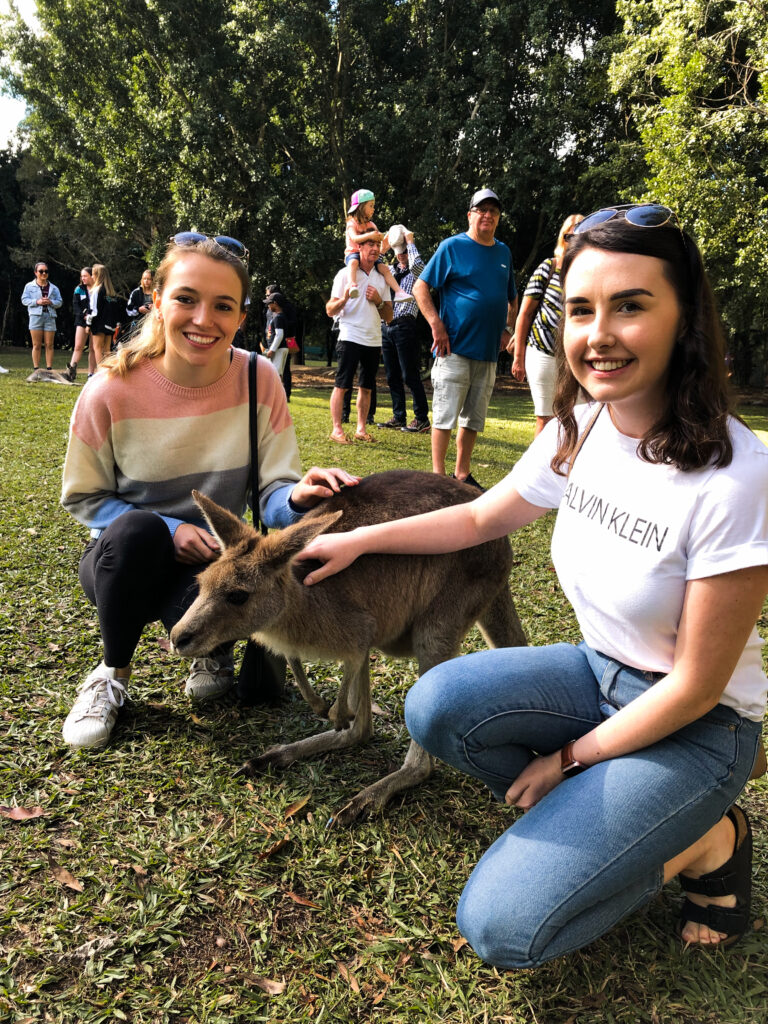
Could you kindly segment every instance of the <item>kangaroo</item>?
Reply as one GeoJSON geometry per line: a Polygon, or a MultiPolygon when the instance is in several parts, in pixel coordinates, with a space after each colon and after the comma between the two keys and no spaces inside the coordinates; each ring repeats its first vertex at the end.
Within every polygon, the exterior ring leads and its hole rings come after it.
{"type": "MultiPolygon", "coordinates": [[[[343,660],[343,683],[329,715],[335,728],[295,742],[274,746],[242,767],[249,774],[268,765],[284,766],[320,753],[359,745],[372,735],[369,653],[373,647],[393,656],[414,656],[420,673],[459,654],[462,640],[476,621],[490,646],[526,645],[526,639],[508,587],[513,554],[507,537],[454,553],[441,555],[365,555],[335,576],[308,588],[302,580],[319,563],[296,561],[294,556],[319,533],[348,531],[358,526],[397,519],[476,499],[477,489],[444,476],[406,469],[376,473],[315,506],[299,523],[264,536],[197,491],[192,494],[223,549],[221,557],[199,575],[199,596],[170,633],[174,650],[184,657],[203,655],[222,643],[250,637],[288,658],[302,693],[316,712],[325,713],[328,707],[310,687],[302,668],[301,660],[343,660]]],[[[360,792],[333,817],[344,825],[385,805],[394,794],[426,780],[433,768],[432,758],[412,740],[402,767],[360,792]]]]}

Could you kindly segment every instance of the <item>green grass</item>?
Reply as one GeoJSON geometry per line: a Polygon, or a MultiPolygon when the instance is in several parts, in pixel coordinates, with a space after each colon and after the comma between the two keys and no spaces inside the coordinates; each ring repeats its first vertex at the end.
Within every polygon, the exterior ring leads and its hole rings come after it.
{"type": "MultiPolygon", "coordinates": [[[[329,817],[355,791],[400,764],[407,747],[401,709],[415,666],[376,655],[373,670],[376,736],[355,753],[302,764],[248,782],[233,775],[244,758],[275,742],[307,735],[320,727],[296,695],[278,710],[243,709],[231,702],[194,711],[182,693],[183,664],[163,650],[160,630],[148,630],[137,653],[130,702],[106,751],[69,753],[59,733],[77,683],[98,659],[98,624],[77,583],[77,563],[86,535],[57,505],[68,418],[79,388],[24,384],[29,358],[0,350],[0,363],[14,370],[0,384],[0,804],[43,808],[43,816],[26,823],[0,819],[0,1020],[67,1022],[214,1022],[427,1021],[436,1024],[730,1024],[768,1021],[768,972],[763,931],[755,930],[731,955],[682,950],[673,932],[679,892],[671,886],[648,908],[587,949],[535,971],[497,972],[460,945],[453,917],[458,896],[475,860],[512,819],[474,783],[441,766],[424,786],[393,802],[384,815],[347,830],[327,828],[329,817]],[[266,978],[286,987],[269,997],[259,985],[266,978]],[[61,882],[66,868],[82,892],[61,882]]],[[[296,391],[292,406],[304,465],[340,463],[358,474],[395,466],[429,469],[429,437],[379,431],[379,444],[340,448],[329,442],[328,392],[296,391]]],[[[576,626],[549,563],[550,517],[518,535],[512,586],[531,643],[576,638],[576,626]]],[[[534,424],[530,404],[523,395],[494,399],[488,429],[478,443],[473,469],[484,484],[500,479],[529,442],[534,424]]],[[[745,800],[756,824],[755,915],[762,920],[768,903],[768,785],[752,783],[745,800]]],[[[324,663],[311,669],[316,686],[332,696],[339,666],[324,663]]],[[[750,406],[743,411],[751,425],[768,430],[768,409],[750,406]]]]}

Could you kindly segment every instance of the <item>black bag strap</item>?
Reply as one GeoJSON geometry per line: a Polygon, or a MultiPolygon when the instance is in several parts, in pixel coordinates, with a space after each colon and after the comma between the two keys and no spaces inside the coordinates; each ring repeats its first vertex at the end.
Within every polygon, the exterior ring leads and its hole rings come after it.
{"type": "Polygon", "coordinates": [[[248,382],[249,396],[249,427],[251,470],[251,499],[254,525],[261,530],[262,534],[266,535],[267,529],[260,519],[259,494],[258,434],[257,419],[257,375],[258,359],[257,352],[249,352],[248,382]]]}
{"type": "Polygon", "coordinates": [[[604,407],[604,403],[599,403],[591,416],[577,442],[570,458],[568,471],[566,478],[570,476],[575,460],[594,425],[597,419],[604,407]]]}

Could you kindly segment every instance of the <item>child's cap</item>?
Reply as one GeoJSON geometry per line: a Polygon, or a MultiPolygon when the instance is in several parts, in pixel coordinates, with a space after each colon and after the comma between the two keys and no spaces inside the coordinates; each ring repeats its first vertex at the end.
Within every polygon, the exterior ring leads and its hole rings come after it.
{"type": "Polygon", "coordinates": [[[348,210],[349,213],[353,213],[360,205],[375,199],[374,193],[367,189],[360,189],[353,193],[348,210]]]}

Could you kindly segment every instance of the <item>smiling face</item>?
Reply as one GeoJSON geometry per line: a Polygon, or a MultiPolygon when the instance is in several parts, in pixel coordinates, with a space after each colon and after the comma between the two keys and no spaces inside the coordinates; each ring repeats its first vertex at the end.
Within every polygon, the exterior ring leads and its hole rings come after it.
{"type": "Polygon", "coordinates": [[[566,277],[563,341],[568,365],[581,386],[597,401],[609,404],[612,419],[621,433],[640,438],[656,422],[666,406],[668,370],[673,350],[682,325],[682,312],[675,290],[665,274],[662,260],[649,256],[586,248],[575,257],[566,277]]]}
{"type": "Polygon", "coordinates": [[[85,268],[81,270],[80,279],[82,285],[87,288],[91,287],[93,283],[93,279],[92,274],[85,268]]]}
{"type": "Polygon", "coordinates": [[[375,206],[375,200],[370,200],[360,205],[358,212],[358,215],[361,220],[368,221],[373,217],[375,206]]]}
{"type": "Polygon", "coordinates": [[[40,284],[44,284],[48,282],[48,268],[46,264],[40,264],[35,267],[36,280],[40,284]]]}
{"type": "Polygon", "coordinates": [[[181,254],[168,272],[162,293],[155,292],[154,303],[157,315],[162,319],[165,333],[165,351],[157,360],[160,371],[173,382],[186,387],[200,387],[209,385],[224,375],[230,363],[229,347],[236,331],[245,317],[242,307],[244,297],[242,284],[235,270],[228,264],[199,253],[191,252],[181,254]]]}

